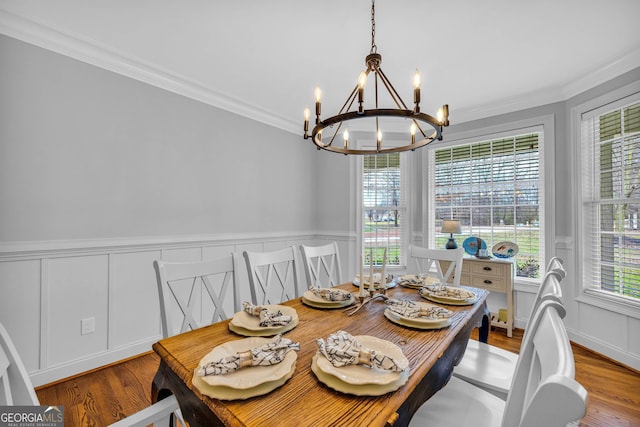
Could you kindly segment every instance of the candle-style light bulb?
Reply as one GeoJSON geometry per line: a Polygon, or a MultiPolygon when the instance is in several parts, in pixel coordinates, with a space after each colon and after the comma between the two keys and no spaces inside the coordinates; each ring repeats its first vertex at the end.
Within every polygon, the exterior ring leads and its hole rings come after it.
{"type": "Polygon", "coordinates": [[[315,98],[315,102],[317,103],[321,102],[322,95],[322,91],[321,91],[320,87],[316,87],[314,93],[315,98]]]}
{"type": "Polygon", "coordinates": [[[415,106],[414,109],[415,113],[419,113],[420,111],[419,102],[420,104],[420,94],[421,76],[418,70],[417,69],[414,75],[414,102],[415,106]]]}
{"type": "Polygon", "coordinates": [[[307,106],[304,111],[304,118],[308,123],[310,116],[310,110],[308,106],[307,106]]]}
{"type": "Polygon", "coordinates": [[[411,140],[411,144],[415,144],[415,136],[417,128],[416,124],[414,123],[412,123],[410,127],[411,140]]]}
{"type": "Polygon", "coordinates": [[[443,122],[444,118],[444,113],[442,108],[439,108],[437,111],[437,120],[441,123],[443,122]]]}
{"type": "Polygon", "coordinates": [[[414,75],[414,89],[419,89],[421,84],[421,76],[418,70],[417,69],[414,75]]]}
{"type": "Polygon", "coordinates": [[[379,144],[382,140],[382,133],[380,129],[378,129],[377,132],[377,140],[379,144]]]}
{"type": "Polygon", "coordinates": [[[348,144],[349,134],[348,129],[345,129],[343,133],[344,143],[344,148],[347,149],[348,149],[348,144]]]}

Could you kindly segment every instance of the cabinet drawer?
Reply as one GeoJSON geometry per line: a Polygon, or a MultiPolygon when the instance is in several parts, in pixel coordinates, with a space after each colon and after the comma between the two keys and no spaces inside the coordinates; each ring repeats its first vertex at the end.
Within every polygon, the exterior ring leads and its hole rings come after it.
{"type": "Polygon", "coordinates": [[[499,277],[487,276],[473,276],[471,286],[482,288],[492,291],[507,293],[507,282],[503,279],[499,277]]]}
{"type": "Polygon", "coordinates": [[[500,277],[504,277],[507,272],[508,266],[503,264],[498,263],[484,262],[472,262],[470,266],[471,268],[471,274],[475,276],[478,275],[483,276],[500,277]]]}

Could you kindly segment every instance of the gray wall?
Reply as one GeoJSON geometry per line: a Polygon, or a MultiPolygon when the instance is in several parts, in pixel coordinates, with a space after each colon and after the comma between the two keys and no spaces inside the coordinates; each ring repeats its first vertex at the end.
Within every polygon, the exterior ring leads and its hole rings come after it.
{"type": "Polygon", "coordinates": [[[313,193],[316,152],[298,136],[51,52],[4,36],[0,36],[0,218],[0,242],[88,239],[136,236],[153,236],[304,230],[315,229],[316,198],[313,193]]]}

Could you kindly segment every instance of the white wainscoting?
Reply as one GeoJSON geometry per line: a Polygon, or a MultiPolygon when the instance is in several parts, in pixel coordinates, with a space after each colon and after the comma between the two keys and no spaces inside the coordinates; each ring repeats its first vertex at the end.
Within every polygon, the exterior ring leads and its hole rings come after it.
{"type": "MultiPolygon", "coordinates": [[[[197,261],[217,258],[232,252],[239,253],[237,281],[241,301],[250,299],[247,271],[241,254],[244,250],[269,251],[293,245],[319,245],[334,241],[338,242],[343,266],[352,265],[350,253],[355,245],[355,236],[338,233],[319,235],[313,232],[294,233],[154,238],[114,240],[53,242],[36,242],[0,245],[0,320],[8,330],[35,385],[41,385],[148,351],[161,336],[158,294],[153,261],[159,259],[170,261],[197,261]],[[92,318],[95,322],[95,333],[81,334],[81,320],[92,318]]],[[[233,303],[230,297],[225,303],[225,312],[233,313],[233,303]]],[[[299,284],[304,287],[305,279],[304,270],[301,266],[299,284]]]]}

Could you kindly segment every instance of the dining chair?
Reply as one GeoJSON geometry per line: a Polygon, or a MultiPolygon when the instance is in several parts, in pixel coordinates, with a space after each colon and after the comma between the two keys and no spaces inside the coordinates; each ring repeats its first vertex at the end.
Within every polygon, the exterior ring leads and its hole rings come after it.
{"type": "Polygon", "coordinates": [[[226,319],[230,316],[225,310],[224,304],[228,293],[232,293],[234,312],[240,311],[239,293],[235,287],[235,272],[236,254],[230,254],[221,258],[209,261],[180,263],[166,262],[157,260],[153,263],[156,274],[160,305],[162,332],[164,338],[226,319]]]}
{"type": "Polygon", "coordinates": [[[295,246],[291,246],[283,249],[269,252],[254,252],[246,251],[243,253],[246,263],[249,279],[252,302],[257,305],[266,304],[277,304],[299,296],[298,285],[298,264],[296,250],[295,246]]]}
{"type": "MultiPolygon", "coordinates": [[[[502,399],[506,400],[519,357],[516,353],[485,343],[470,339],[463,357],[453,372],[455,376],[484,389],[494,394],[502,399]]],[[[549,264],[547,272],[538,289],[521,344],[521,349],[525,346],[530,336],[529,324],[538,306],[545,300],[553,300],[562,305],[562,293],[560,285],[560,281],[566,277],[566,271],[563,266],[563,261],[559,258],[554,258],[549,264]]],[[[563,317],[566,312],[562,308],[560,312],[563,317]]]]}
{"type": "Polygon", "coordinates": [[[408,273],[413,272],[420,275],[427,274],[436,276],[442,283],[449,283],[459,287],[461,275],[464,250],[463,248],[451,249],[431,249],[415,246],[409,246],[408,256],[409,258],[409,269],[408,273]],[[447,271],[443,273],[440,261],[449,261],[447,271]],[[415,266],[415,270],[411,267],[415,266]]]}
{"type": "Polygon", "coordinates": [[[14,344],[4,326],[0,322],[0,405],[5,406],[25,405],[27,406],[40,405],[39,401],[27,372],[14,344]]]}
{"type": "Polygon", "coordinates": [[[307,287],[315,286],[316,287],[332,287],[343,283],[342,278],[342,273],[337,242],[334,242],[329,244],[320,246],[312,246],[300,245],[300,249],[304,263],[307,282],[307,287]]]}
{"type": "Polygon", "coordinates": [[[472,384],[454,376],[446,385],[428,400],[417,410],[409,424],[414,427],[436,425],[441,427],[454,426],[493,427],[497,426],[510,427],[518,426],[523,427],[561,427],[585,416],[588,393],[575,379],[575,364],[569,339],[562,320],[562,306],[557,300],[544,300],[538,307],[530,323],[531,338],[522,350],[506,401],[472,384]]]}

